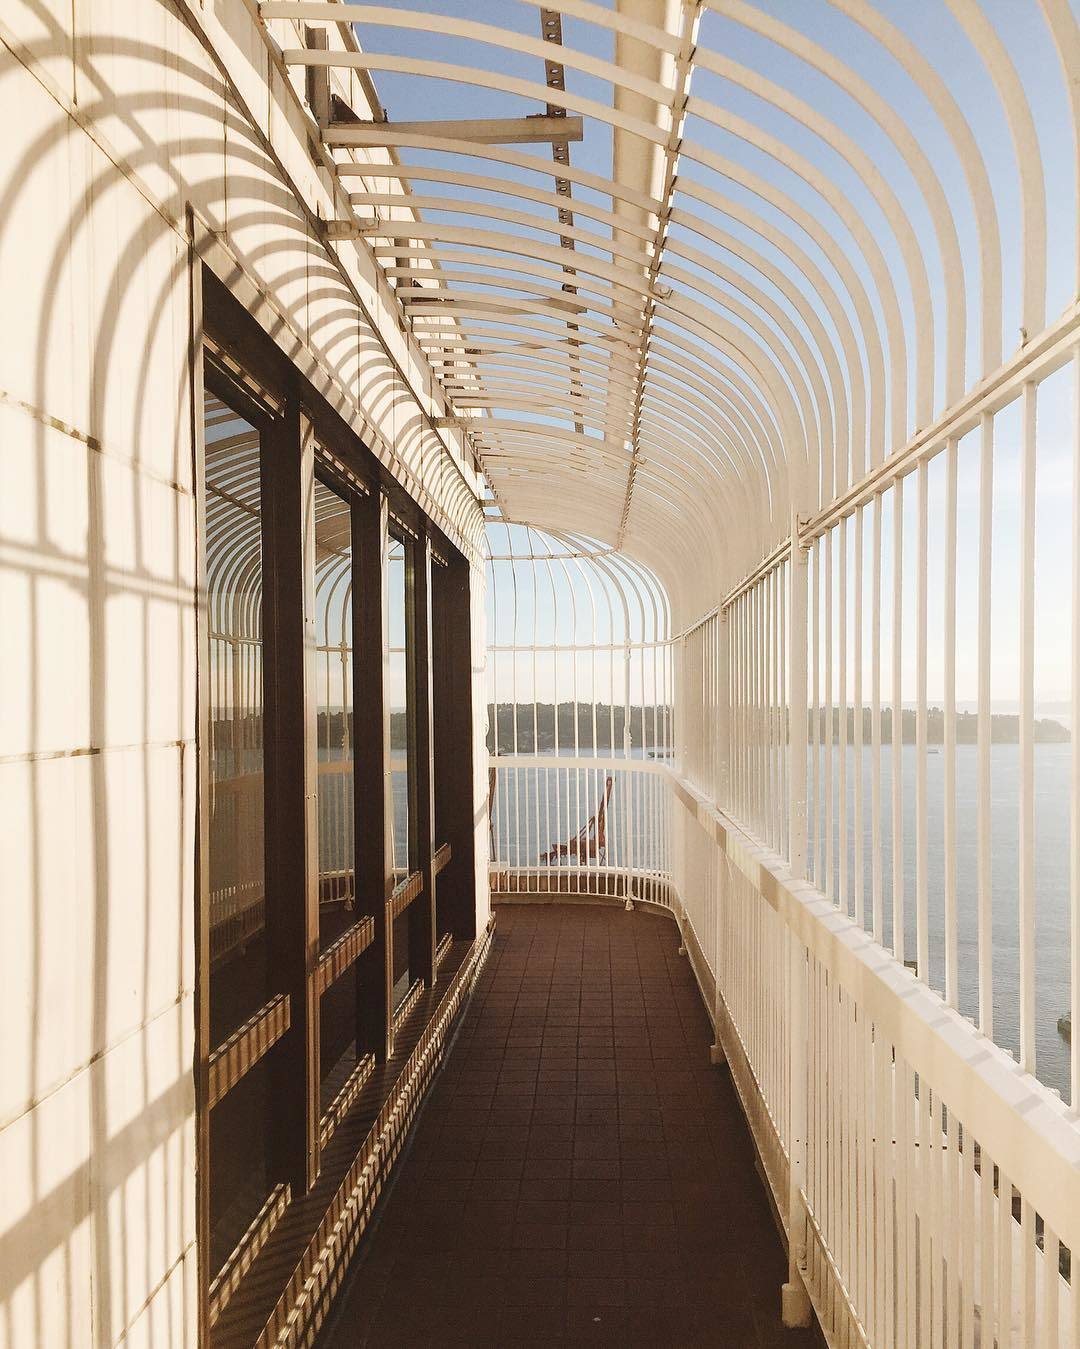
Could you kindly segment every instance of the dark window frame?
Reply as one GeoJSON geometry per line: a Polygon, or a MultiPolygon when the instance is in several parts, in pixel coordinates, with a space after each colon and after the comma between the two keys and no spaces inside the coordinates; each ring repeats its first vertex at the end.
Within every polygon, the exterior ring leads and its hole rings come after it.
{"type": "Polygon", "coordinates": [[[408,911],[411,967],[424,985],[433,985],[449,938],[474,938],[472,815],[471,673],[467,562],[299,374],[217,279],[196,265],[193,301],[197,320],[192,365],[199,602],[198,775],[196,933],[196,1112],[198,1241],[200,1276],[200,1343],[211,1339],[209,1136],[210,1111],[244,1079],[249,1062],[266,1058],[280,1099],[275,1112],[267,1202],[256,1225],[225,1264],[226,1287],[216,1289],[216,1313],[241,1280],[240,1266],[257,1256],[290,1204],[311,1191],[319,1176],[321,1155],[350,1100],[321,1108],[319,998],[336,981],[351,978],[355,987],[358,1062],[353,1101],[362,1087],[360,1055],[371,1069],[390,1058],[404,1015],[392,1006],[393,916],[408,911]],[[264,706],[267,740],[266,850],[268,926],[275,930],[266,1001],[237,1043],[211,1044],[209,1017],[208,791],[207,740],[208,697],[203,389],[213,392],[260,430],[265,571],[270,577],[264,599],[264,706]],[[315,555],[309,485],[317,478],[350,503],[353,550],[353,652],[356,923],[326,950],[319,949],[316,711],[305,625],[312,620],[307,576],[315,555]],[[390,735],[386,628],[387,552],[392,531],[406,543],[406,603],[410,778],[409,875],[395,887],[386,784],[390,735]],[[464,579],[447,611],[457,639],[452,661],[465,662],[441,694],[433,660],[440,620],[432,567],[464,579]],[[457,903],[453,923],[439,931],[436,877],[456,868],[468,882],[468,904],[457,903]],[[433,837],[436,781],[453,782],[459,822],[441,841],[433,837]],[[433,717],[441,696],[454,725],[441,773],[434,759],[433,717]],[[363,660],[359,653],[382,650],[382,659],[363,660]],[[198,341],[203,321],[213,341],[198,341]]]}

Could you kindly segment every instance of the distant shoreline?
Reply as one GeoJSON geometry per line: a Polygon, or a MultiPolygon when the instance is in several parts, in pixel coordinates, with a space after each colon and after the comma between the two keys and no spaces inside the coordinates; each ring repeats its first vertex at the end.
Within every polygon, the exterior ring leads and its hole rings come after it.
{"type": "MultiPolygon", "coordinates": [[[[992,744],[1018,744],[1020,720],[1016,714],[992,713],[990,719],[990,739],[992,744]]],[[[1033,721],[1033,738],[1035,743],[1052,744],[1070,743],[1071,737],[1068,728],[1051,718],[1040,718],[1033,721]]],[[[976,744],[978,740],[978,713],[957,711],[955,721],[956,744],[976,744]]],[[[927,709],[927,745],[940,746],[944,744],[945,719],[943,709],[935,706],[927,709]]],[[[901,714],[902,744],[917,744],[918,722],[916,710],[904,708],[901,714]]],[[[881,712],[881,743],[892,743],[892,709],[882,707],[881,712]]],[[[863,743],[870,743],[873,727],[871,709],[863,707],[863,743]]],[[[848,741],[853,742],[855,726],[855,709],[847,709],[848,741]]],[[[823,710],[820,714],[821,732],[827,736],[828,715],[823,710]]],[[[835,734],[839,735],[840,719],[834,710],[835,734]]],[[[811,731],[813,727],[813,716],[811,712],[811,731]]]]}
{"type": "MultiPolygon", "coordinates": [[[[619,705],[564,702],[555,707],[553,703],[488,704],[490,723],[488,741],[491,750],[496,725],[500,750],[515,742],[519,753],[534,753],[556,748],[556,720],[558,748],[565,752],[575,744],[591,750],[595,725],[597,749],[622,748],[626,709],[619,705]]],[[[634,748],[655,751],[668,749],[660,739],[670,727],[674,716],[668,706],[634,705],[629,708],[630,742],[634,748]]],[[[1017,714],[993,712],[990,718],[991,744],[1019,744],[1019,718],[1017,714]]],[[[1070,729],[1054,718],[1042,717],[1033,722],[1033,737],[1036,744],[1070,744],[1070,729]]],[[[978,713],[958,710],[954,726],[957,745],[975,745],[978,739],[978,713]]],[[[937,705],[927,708],[927,746],[938,747],[944,744],[944,710],[937,705]]],[[[901,716],[902,744],[917,744],[917,714],[914,708],[904,707],[901,716]]],[[[892,744],[892,706],[882,706],[880,713],[880,738],[883,745],[892,744]]],[[[874,726],[870,707],[862,707],[862,740],[869,746],[874,726]]],[[[829,716],[823,708],[818,713],[818,744],[829,739],[829,716]]],[[[846,708],[847,744],[854,744],[857,708],[846,708]]],[[[840,709],[833,709],[833,741],[839,742],[841,730],[840,709]]],[[[814,715],[811,710],[808,723],[809,734],[814,734],[814,715]]],[[[733,719],[741,714],[732,708],[733,719]]]]}

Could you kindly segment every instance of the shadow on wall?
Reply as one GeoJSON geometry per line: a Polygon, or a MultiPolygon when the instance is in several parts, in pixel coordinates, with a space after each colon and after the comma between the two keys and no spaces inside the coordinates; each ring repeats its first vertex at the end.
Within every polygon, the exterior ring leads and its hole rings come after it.
{"type": "Polygon", "coordinates": [[[0,602],[6,646],[0,662],[0,855],[5,893],[0,983],[3,1067],[0,1079],[0,1346],[192,1345],[196,1338],[194,1089],[195,539],[189,370],[190,296],[185,211],[189,201],[279,298],[285,319],[317,350],[344,390],[364,379],[368,412],[392,427],[413,484],[432,480],[432,446],[406,414],[402,380],[361,331],[356,305],[341,276],[308,234],[306,220],[191,29],[163,2],[115,5],[116,32],[96,31],[107,6],[75,7],[76,33],[70,32],[71,3],[13,0],[0,20],[0,293],[7,301],[0,355],[0,602]]]}

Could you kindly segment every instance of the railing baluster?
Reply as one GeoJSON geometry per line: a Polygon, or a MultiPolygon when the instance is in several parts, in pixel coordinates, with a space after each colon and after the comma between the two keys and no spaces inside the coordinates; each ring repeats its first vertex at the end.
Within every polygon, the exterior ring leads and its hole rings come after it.
{"type": "Polygon", "coordinates": [[[954,437],[946,449],[944,628],[944,725],[943,729],[944,785],[943,841],[944,845],[944,915],[945,997],[950,1006],[959,1006],[959,918],[957,908],[956,819],[956,616],[958,444],[954,437]]]}
{"type": "Polygon", "coordinates": [[[813,540],[811,548],[813,563],[811,634],[812,702],[810,799],[812,803],[813,825],[809,875],[819,889],[823,888],[822,875],[822,849],[821,808],[819,786],[821,775],[819,747],[821,738],[820,676],[820,641],[821,539],[813,540]]]}
{"type": "Polygon", "coordinates": [[[1005,1345],[1013,1345],[1013,1310],[1014,1226],[1012,1214],[1012,1182],[1002,1167],[998,1169],[997,1216],[997,1325],[998,1343],[1005,1345]]]}
{"type": "Polygon", "coordinates": [[[979,980],[979,1027],[988,1038],[993,1037],[993,982],[991,850],[992,846],[991,783],[991,606],[993,504],[993,458],[994,430],[993,413],[985,412],[981,420],[981,442],[979,520],[978,647],[977,814],[977,913],[979,980]]]}
{"type": "Polygon", "coordinates": [[[883,857],[881,818],[881,606],[882,584],[882,522],[883,504],[881,494],[876,494],[873,499],[871,624],[871,737],[871,845],[873,934],[875,941],[884,944],[883,857]]]}
{"type": "MultiPolygon", "coordinates": [[[[1073,1030],[1070,1049],[1070,1101],[1074,1111],[1080,1111],[1080,734],[1076,733],[1080,725],[1080,345],[1074,348],[1072,362],[1073,389],[1072,410],[1072,472],[1073,476],[1071,610],[1071,675],[1070,832],[1069,907],[1070,917],[1070,1025],[1073,1030]]],[[[1080,1268],[1073,1277],[1074,1314],[1080,1322],[1080,1268]]]]}
{"type": "Polygon", "coordinates": [[[928,562],[928,464],[924,458],[917,468],[917,534],[916,551],[917,573],[916,652],[916,790],[915,812],[916,930],[916,960],[918,977],[929,983],[929,912],[927,775],[928,731],[927,694],[928,562]]]}
{"type": "Polygon", "coordinates": [[[903,825],[903,721],[902,710],[903,560],[903,479],[898,479],[894,485],[893,513],[892,568],[893,595],[891,747],[892,800],[891,807],[893,956],[903,964],[905,957],[905,927],[903,825]]]}
{"type": "Polygon", "coordinates": [[[853,781],[853,836],[854,910],[855,920],[860,927],[865,927],[865,885],[863,839],[864,821],[863,798],[863,754],[864,748],[863,685],[863,643],[864,569],[864,507],[859,507],[855,514],[854,615],[854,662],[852,699],[854,730],[853,781]]]}
{"type": "Polygon", "coordinates": [[[846,517],[837,525],[837,618],[838,640],[837,667],[837,746],[836,750],[837,772],[837,904],[845,913],[849,912],[848,867],[848,851],[847,752],[848,738],[847,715],[848,645],[848,524],[846,517]]]}
{"type": "Polygon", "coordinates": [[[1034,807],[1035,788],[1034,745],[1035,569],[1036,481],[1036,384],[1025,382],[1022,397],[1020,603],[1019,640],[1019,827],[1018,879],[1020,1047],[1020,1067],[1034,1075],[1036,1069],[1035,979],[1035,927],[1036,921],[1034,807]]]}
{"type": "Polygon", "coordinates": [[[824,893],[835,902],[834,774],[836,733],[833,681],[833,665],[835,637],[833,623],[834,591],[833,538],[831,533],[823,539],[825,600],[824,609],[824,702],[826,717],[824,736],[824,791],[825,795],[824,816],[824,893]]]}
{"type": "MultiPolygon", "coordinates": [[[[991,1161],[985,1151],[981,1151],[979,1182],[980,1262],[979,1306],[980,1310],[980,1344],[984,1338],[992,1344],[995,1324],[996,1292],[996,1259],[995,1229],[996,1202],[994,1192],[994,1169],[991,1161]]],[[[973,1140],[973,1147],[978,1145],[973,1140]]]]}
{"type": "Polygon", "coordinates": [[[975,1255],[978,1238],[977,1217],[978,1186],[974,1163],[974,1141],[969,1126],[965,1125],[957,1131],[962,1134],[959,1168],[958,1237],[960,1253],[959,1349],[974,1349],[975,1273],[975,1255]]]}

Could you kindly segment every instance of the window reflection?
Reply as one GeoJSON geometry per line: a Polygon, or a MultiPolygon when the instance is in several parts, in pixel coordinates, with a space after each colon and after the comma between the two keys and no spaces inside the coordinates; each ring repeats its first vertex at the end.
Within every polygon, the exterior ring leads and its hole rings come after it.
{"type": "Polygon", "coordinates": [[[268,995],[264,879],[264,719],[262,607],[263,577],[262,506],[260,479],[260,435],[256,428],[223,402],[208,394],[205,406],[205,470],[207,601],[209,629],[209,706],[208,710],[210,821],[208,856],[210,903],[210,1013],[212,1042],[219,1043],[263,1004],[268,995]]]}
{"type": "MultiPolygon", "coordinates": [[[[263,535],[260,432],[248,420],[208,392],[205,401],[205,483],[208,640],[208,697],[209,835],[206,852],[209,890],[209,1002],[211,1043],[220,1045],[265,1003],[269,995],[266,929],[264,832],[263,535]]],[[[212,1275],[222,1266],[266,1201],[269,1185],[266,1155],[266,1125],[268,1118],[268,1060],[261,1061],[213,1109],[210,1120],[210,1263],[212,1275]]]]}
{"type": "MultiPolygon", "coordinates": [[[[390,737],[392,798],[391,821],[393,852],[393,878],[396,885],[408,875],[412,864],[412,807],[411,776],[413,745],[412,712],[409,700],[409,668],[412,661],[409,594],[412,549],[403,539],[391,536],[389,543],[387,574],[387,603],[388,609],[390,737]]],[[[394,920],[392,938],[393,960],[393,1006],[398,1006],[411,986],[410,962],[410,915],[407,909],[394,920]]]]}
{"type": "MultiPolygon", "coordinates": [[[[316,677],[318,787],[319,926],[321,947],[326,948],[357,920],[355,881],[355,735],[353,685],[353,576],[352,511],[350,502],[318,479],[314,493],[317,672],[316,677]]],[[[319,1012],[320,1058],[320,1116],[324,1114],[356,1066],[357,989],[355,968],[337,981],[321,996],[319,1012]]]]}
{"type": "Polygon", "coordinates": [[[353,622],[351,504],[321,481],[316,481],[314,498],[315,538],[317,750],[318,768],[318,838],[320,941],[324,948],[355,920],[355,785],[352,628],[353,622]]]}
{"type": "Polygon", "coordinates": [[[410,714],[408,681],[407,618],[410,551],[402,540],[392,536],[389,543],[387,588],[389,652],[389,694],[391,733],[393,864],[395,883],[407,876],[410,868],[410,714]]]}

